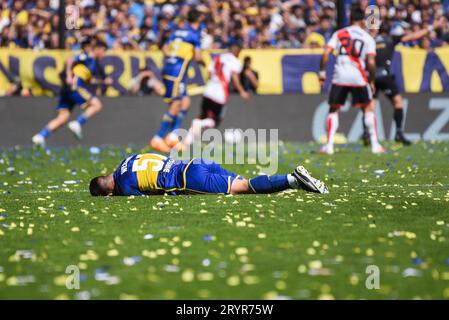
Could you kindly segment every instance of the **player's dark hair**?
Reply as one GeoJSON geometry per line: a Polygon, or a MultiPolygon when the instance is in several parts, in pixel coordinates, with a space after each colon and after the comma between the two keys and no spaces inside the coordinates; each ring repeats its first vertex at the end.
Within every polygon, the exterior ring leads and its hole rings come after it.
{"type": "Polygon", "coordinates": [[[364,20],[363,19],[365,18],[365,14],[361,7],[358,5],[354,5],[351,7],[350,16],[351,22],[364,20]]]}
{"type": "Polygon", "coordinates": [[[89,189],[92,196],[106,196],[109,194],[107,186],[107,181],[105,176],[100,176],[93,178],[90,182],[89,189]]]}
{"type": "Polygon", "coordinates": [[[80,42],[80,45],[83,50],[87,47],[92,44],[93,39],[91,37],[87,36],[85,37],[83,37],[80,42]]]}
{"type": "Polygon", "coordinates": [[[193,23],[198,22],[200,16],[200,12],[197,10],[192,8],[188,13],[188,15],[187,19],[189,23],[193,23]]]}
{"type": "Polygon", "coordinates": [[[386,22],[382,22],[384,23],[380,24],[379,31],[380,34],[389,34],[390,32],[390,24],[386,22]]]}
{"type": "Polygon", "coordinates": [[[107,49],[108,47],[106,43],[105,42],[98,39],[96,39],[96,41],[94,43],[94,47],[97,47],[107,49]]]}

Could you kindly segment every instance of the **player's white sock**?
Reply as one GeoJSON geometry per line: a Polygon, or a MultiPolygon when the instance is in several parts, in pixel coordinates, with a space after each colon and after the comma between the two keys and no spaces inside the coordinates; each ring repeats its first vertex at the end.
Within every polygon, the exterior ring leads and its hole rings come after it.
{"type": "Polygon", "coordinates": [[[202,128],[214,128],[215,126],[215,122],[214,120],[210,118],[206,118],[201,120],[201,124],[202,128]]]}
{"type": "Polygon", "coordinates": [[[364,118],[365,124],[368,130],[370,137],[371,145],[373,150],[377,149],[381,147],[378,141],[377,130],[377,120],[375,115],[374,112],[370,111],[365,111],[364,118]]]}
{"type": "Polygon", "coordinates": [[[297,189],[299,186],[297,179],[295,179],[295,177],[291,174],[287,174],[287,179],[289,184],[292,189],[297,189]]]}
{"type": "Polygon", "coordinates": [[[327,121],[327,147],[333,149],[334,143],[334,137],[339,125],[339,117],[337,112],[332,112],[328,114],[327,121]]]}

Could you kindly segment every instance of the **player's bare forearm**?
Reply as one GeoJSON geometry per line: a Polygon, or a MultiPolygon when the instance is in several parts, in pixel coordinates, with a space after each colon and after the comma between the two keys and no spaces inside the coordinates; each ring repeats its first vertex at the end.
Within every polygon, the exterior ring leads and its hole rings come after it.
{"type": "Polygon", "coordinates": [[[330,48],[326,48],[321,58],[320,63],[320,71],[324,71],[326,68],[327,64],[329,60],[330,50],[330,48]]]}
{"type": "Polygon", "coordinates": [[[247,101],[251,98],[250,97],[248,93],[243,87],[240,81],[239,76],[237,73],[233,72],[231,77],[234,85],[236,89],[239,93],[242,98],[246,101],[247,101]]]}

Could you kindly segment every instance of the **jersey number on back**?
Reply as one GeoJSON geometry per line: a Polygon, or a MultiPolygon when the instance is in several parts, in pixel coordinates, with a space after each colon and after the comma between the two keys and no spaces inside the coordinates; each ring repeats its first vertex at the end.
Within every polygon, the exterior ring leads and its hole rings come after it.
{"type": "Polygon", "coordinates": [[[348,37],[342,37],[339,39],[341,44],[339,51],[339,55],[348,55],[357,58],[359,58],[363,49],[364,45],[363,41],[359,39],[352,39],[348,37]]]}
{"type": "Polygon", "coordinates": [[[164,162],[167,158],[167,157],[159,155],[160,154],[139,154],[135,159],[133,163],[132,170],[133,172],[142,171],[148,170],[148,166],[151,165],[151,171],[153,172],[157,172],[161,170],[163,168],[164,162]]]}

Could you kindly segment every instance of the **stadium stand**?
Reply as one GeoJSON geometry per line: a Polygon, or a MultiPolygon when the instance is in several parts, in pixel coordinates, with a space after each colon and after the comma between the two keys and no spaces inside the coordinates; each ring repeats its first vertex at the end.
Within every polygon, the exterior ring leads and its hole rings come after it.
{"type": "MultiPolygon", "coordinates": [[[[245,48],[284,48],[323,47],[336,27],[336,6],[334,1],[312,0],[228,0],[224,1],[212,0],[136,0],[132,1],[110,0],[67,0],[65,5],[76,5],[79,10],[76,27],[66,32],[65,49],[79,50],[81,38],[90,35],[95,35],[105,41],[110,49],[131,50],[156,50],[160,48],[180,18],[186,17],[191,7],[195,7],[203,13],[202,32],[202,48],[207,49],[220,49],[235,41],[242,41],[245,48]]],[[[0,47],[21,48],[31,48],[37,50],[58,48],[59,0],[4,0],[0,9],[0,47]]],[[[373,3],[379,7],[382,24],[390,26],[390,33],[394,35],[403,35],[418,29],[430,27],[434,20],[442,16],[448,17],[449,7],[449,0],[421,0],[417,1],[399,0],[380,0],[374,1],[362,0],[358,3],[364,8],[373,3]]],[[[430,32],[430,36],[407,45],[429,48],[447,45],[449,41],[449,34],[447,29],[430,32]]],[[[346,0],[348,8],[352,1],[346,0]]]]}

